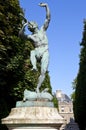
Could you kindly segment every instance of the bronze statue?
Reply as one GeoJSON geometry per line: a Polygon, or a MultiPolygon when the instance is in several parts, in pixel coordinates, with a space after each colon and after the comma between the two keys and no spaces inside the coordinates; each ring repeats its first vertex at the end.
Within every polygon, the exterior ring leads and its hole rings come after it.
{"type": "MultiPolygon", "coordinates": [[[[31,40],[35,48],[34,50],[31,50],[30,57],[31,62],[33,67],[32,70],[36,70],[37,72],[37,65],[36,67],[37,59],[40,59],[41,61],[41,73],[38,79],[38,83],[37,85],[36,92],[38,93],[40,92],[39,89],[44,80],[46,71],[47,71],[49,62],[49,57],[48,44],[48,40],[46,35],[46,31],[49,25],[50,21],[50,11],[47,3],[40,3],[39,6],[44,7],[45,7],[46,11],[46,18],[44,22],[44,23],[40,29],[38,27],[37,23],[32,21],[26,21],[23,25],[22,29],[19,31],[19,35],[21,38],[25,38],[26,39],[31,40]],[[28,27],[28,29],[33,33],[29,35],[26,35],[24,32],[24,30],[27,25],[28,27]]],[[[46,90],[47,92],[47,89],[46,90]]]]}

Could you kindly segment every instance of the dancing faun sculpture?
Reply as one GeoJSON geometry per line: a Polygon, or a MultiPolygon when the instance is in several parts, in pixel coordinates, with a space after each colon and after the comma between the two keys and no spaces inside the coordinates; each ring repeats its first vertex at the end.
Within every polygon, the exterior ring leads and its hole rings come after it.
{"type": "Polygon", "coordinates": [[[45,7],[46,11],[46,18],[44,23],[39,30],[37,23],[32,21],[28,21],[28,20],[24,23],[22,28],[19,32],[19,36],[22,38],[27,39],[31,41],[32,41],[33,44],[35,48],[34,50],[31,50],[30,57],[31,62],[33,67],[32,70],[36,70],[37,72],[37,68],[36,63],[39,58],[41,61],[41,71],[40,75],[38,79],[38,83],[37,85],[36,92],[38,93],[40,92],[39,89],[45,78],[45,74],[48,68],[49,61],[49,57],[48,44],[48,40],[46,35],[46,31],[49,25],[50,21],[50,11],[47,3],[40,3],[39,6],[44,7],[45,7]],[[27,25],[30,32],[31,30],[32,34],[28,35],[27,36],[24,32],[24,30],[27,25]]]}

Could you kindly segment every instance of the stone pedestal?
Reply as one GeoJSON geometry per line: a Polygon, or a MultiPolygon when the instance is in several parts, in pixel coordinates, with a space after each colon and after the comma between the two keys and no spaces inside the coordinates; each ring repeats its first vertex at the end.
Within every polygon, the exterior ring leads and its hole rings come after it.
{"type": "Polygon", "coordinates": [[[10,113],[9,116],[3,119],[2,120],[2,124],[6,124],[9,129],[10,130],[31,130],[35,129],[36,130],[40,129],[41,130],[43,129],[48,130],[48,129],[55,130],[59,130],[59,129],[64,122],[65,122],[63,118],[59,115],[57,109],[53,107],[19,107],[17,108],[12,108],[10,113]]]}

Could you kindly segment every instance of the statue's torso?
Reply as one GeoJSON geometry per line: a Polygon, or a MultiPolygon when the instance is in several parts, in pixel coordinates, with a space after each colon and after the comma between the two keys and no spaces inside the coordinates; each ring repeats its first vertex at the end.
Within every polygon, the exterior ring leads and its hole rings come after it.
{"type": "Polygon", "coordinates": [[[48,40],[46,34],[46,32],[42,30],[38,30],[38,32],[31,35],[31,39],[33,40],[33,43],[35,47],[39,47],[40,45],[40,47],[46,45],[48,45],[48,40]]]}

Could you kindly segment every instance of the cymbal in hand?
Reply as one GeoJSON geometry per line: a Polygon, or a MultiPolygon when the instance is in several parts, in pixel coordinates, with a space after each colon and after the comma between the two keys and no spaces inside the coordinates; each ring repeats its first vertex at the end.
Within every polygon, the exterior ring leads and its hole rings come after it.
{"type": "Polygon", "coordinates": [[[47,5],[47,3],[39,3],[38,5],[42,7],[46,7],[47,5]]]}

